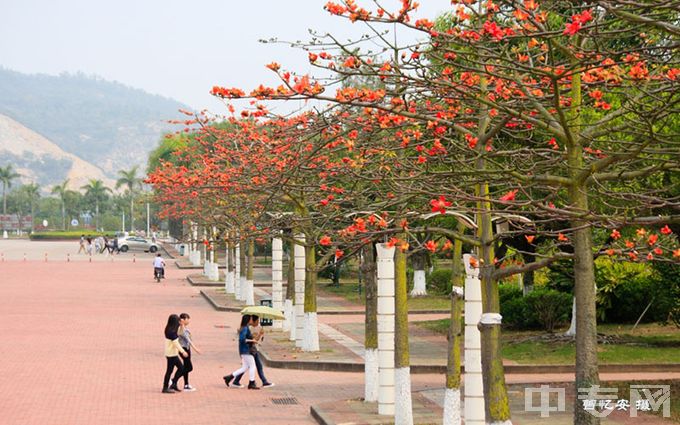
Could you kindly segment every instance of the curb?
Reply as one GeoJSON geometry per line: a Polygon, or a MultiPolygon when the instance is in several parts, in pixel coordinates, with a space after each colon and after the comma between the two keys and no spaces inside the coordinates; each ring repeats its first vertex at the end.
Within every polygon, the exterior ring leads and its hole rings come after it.
{"type": "Polygon", "coordinates": [[[335,425],[335,423],[318,410],[316,406],[310,406],[310,414],[317,423],[321,425],[335,425]]]}
{"type": "Polygon", "coordinates": [[[187,280],[192,286],[211,287],[224,287],[224,282],[216,281],[206,281],[204,282],[196,281],[191,277],[193,276],[187,276],[187,280]]]}
{"type": "Polygon", "coordinates": [[[218,311],[235,312],[239,312],[243,308],[229,307],[223,306],[218,304],[208,295],[203,291],[201,289],[200,293],[203,297],[205,299],[218,311]]]}

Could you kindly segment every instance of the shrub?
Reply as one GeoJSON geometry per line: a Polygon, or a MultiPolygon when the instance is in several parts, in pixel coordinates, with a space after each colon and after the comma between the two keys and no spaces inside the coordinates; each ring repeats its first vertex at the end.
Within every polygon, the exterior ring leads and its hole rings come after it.
{"type": "Polygon", "coordinates": [[[533,291],[525,297],[522,296],[522,291],[514,285],[501,285],[499,289],[500,303],[500,312],[503,317],[503,325],[516,330],[543,329],[549,332],[554,331],[555,327],[568,321],[571,310],[571,295],[554,290],[541,288],[533,291]]]}
{"type": "Polygon", "coordinates": [[[549,332],[553,332],[556,326],[564,323],[569,319],[572,303],[572,299],[571,295],[551,289],[538,289],[533,291],[526,296],[526,302],[528,307],[528,311],[535,319],[538,324],[545,330],[549,332]]]}
{"type": "Polygon", "coordinates": [[[452,286],[451,281],[452,275],[452,271],[449,269],[436,269],[426,277],[427,283],[428,292],[435,295],[446,295],[450,294],[452,286]]]}
{"type": "Polygon", "coordinates": [[[503,325],[513,329],[530,329],[536,327],[532,316],[529,312],[527,303],[523,296],[522,291],[515,285],[509,283],[504,285],[499,285],[499,290],[500,312],[503,318],[503,325]]]}

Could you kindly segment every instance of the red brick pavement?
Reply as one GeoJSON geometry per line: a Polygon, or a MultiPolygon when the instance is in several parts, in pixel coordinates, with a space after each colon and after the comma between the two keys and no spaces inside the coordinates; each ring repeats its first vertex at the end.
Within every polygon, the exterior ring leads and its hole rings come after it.
{"type": "MultiPolygon", "coordinates": [[[[217,312],[198,295],[198,290],[185,283],[186,272],[172,267],[168,269],[168,279],[159,285],[151,279],[151,268],[147,261],[110,263],[15,261],[0,262],[0,313],[4,320],[2,358],[0,362],[0,425],[140,424],[147,425],[174,423],[209,424],[301,424],[314,423],[309,414],[309,406],[327,401],[360,397],[363,393],[362,374],[268,369],[268,377],[278,385],[267,390],[253,391],[225,388],[221,377],[239,366],[234,333],[238,314],[217,312]],[[192,329],[197,344],[205,354],[194,356],[195,371],[191,374],[191,382],[199,391],[172,395],[160,393],[165,364],[163,353],[163,328],[169,313],[189,312],[192,316],[192,329]],[[300,404],[296,406],[276,406],[270,398],[295,396],[300,404]]],[[[419,375],[413,377],[414,390],[441,386],[442,376],[419,375]]]]}

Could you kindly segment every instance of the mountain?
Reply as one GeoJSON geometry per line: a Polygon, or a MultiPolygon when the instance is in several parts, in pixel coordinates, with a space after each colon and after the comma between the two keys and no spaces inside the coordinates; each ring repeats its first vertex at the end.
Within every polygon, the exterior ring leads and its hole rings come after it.
{"type": "Polygon", "coordinates": [[[4,163],[11,163],[13,167],[21,176],[20,180],[25,183],[34,182],[46,189],[50,186],[61,182],[66,178],[70,179],[69,188],[78,189],[92,179],[101,179],[109,187],[115,186],[115,181],[107,177],[102,170],[74,155],[63,151],[60,147],[35,132],[6,116],[0,114],[0,165],[4,166],[4,163]]]}
{"type": "MultiPolygon", "coordinates": [[[[119,169],[127,169],[138,164],[144,169],[148,152],[155,148],[163,133],[177,128],[165,121],[179,118],[178,109],[191,109],[177,101],[96,77],[89,77],[81,73],[55,76],[40,74],[25,74],[0,68],[0,113],[14,120],[47,139],[63,151],[92,164],[114,179],[119,169]]],[[[53,165],[63,171],[67,168],[65,163],[58,162],[53,165]]],[[[28,162],[32,160],[25,151],[22,155],[28,162]]]]}

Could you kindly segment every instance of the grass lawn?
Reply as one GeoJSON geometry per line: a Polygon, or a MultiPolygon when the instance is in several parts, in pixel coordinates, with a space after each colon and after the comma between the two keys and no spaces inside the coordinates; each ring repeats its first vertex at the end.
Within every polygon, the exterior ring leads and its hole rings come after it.
{"type": "MultiPolygon", "coordinates": [[[[365,305],[365,288],[361,287],[361,294],[357,291],[358,285],[356,280],[348,279],[350,280],[341,279],[339,287],[331,285],[331,281],[326,279],[319,279],[317,288],[320,293],[326,293],[340,296],[353,303],[365,305]]],[[[433,295],[429,296],[409,298],[408,302],[410,310],[450,310],[450,299],[446,296],[437,296],[433,295]]]]}
{"type": "MultiPolygon", "coordinates": [[[[598,326],[598,332],[612,337],[612,342],[598,345],[598,356],[600,361],[607,364],[664,363],[680,363],[680,330],[672,325],[665,326],[653,323],[640,325],[635,331],[631,331],[632,325],[614,325],[610,324],[598,326]]],[[[517,331],[503,330],[502,335],[502,352],[503,358],[522,364],[573,364],[575,356],[575,347],[573,340],[548,340],[540,338],[544,333],[537,331],[517,331]]],[[[448,333],[449,319],[443,319],[434,321],[418,322],[419,325],[438,333],[444,334],[448,333]]]]}

